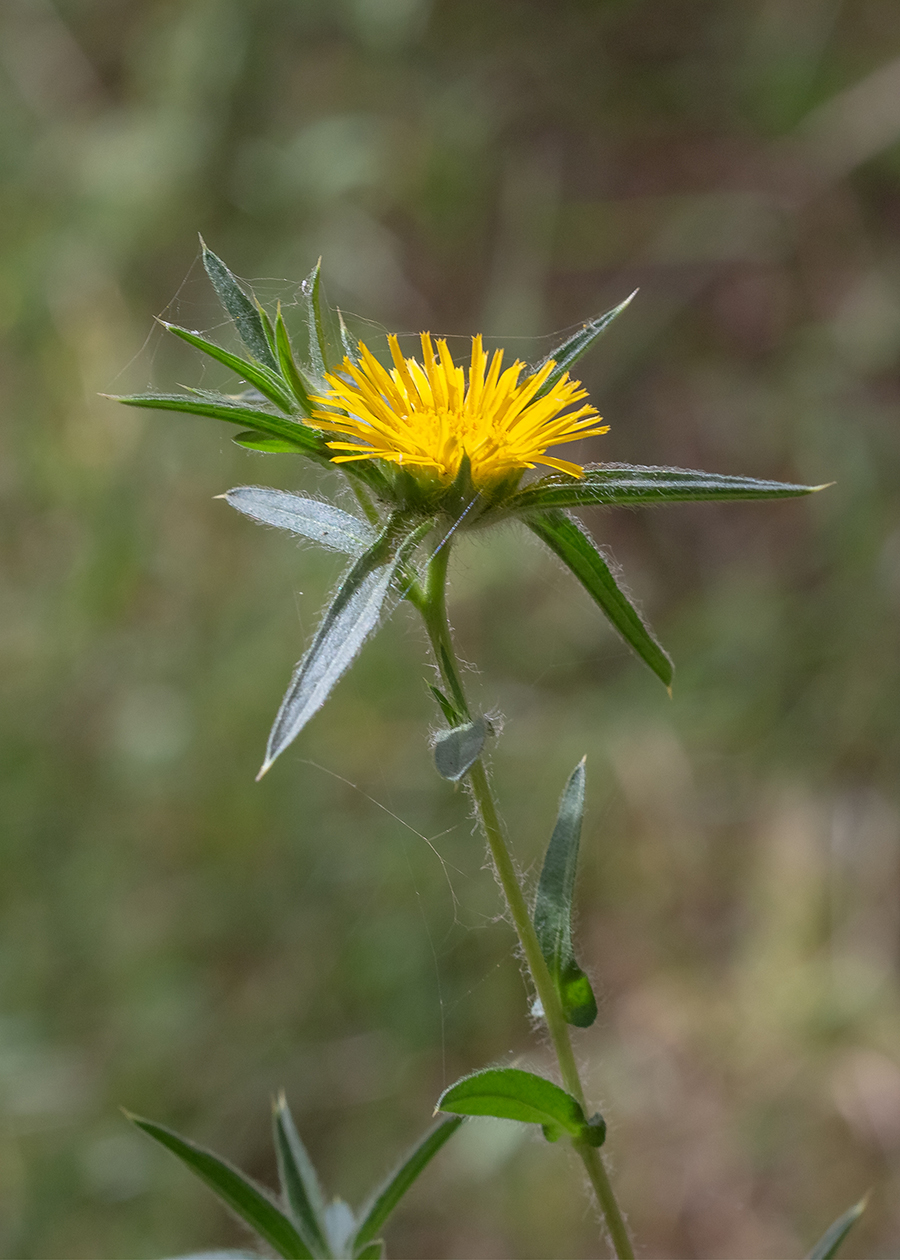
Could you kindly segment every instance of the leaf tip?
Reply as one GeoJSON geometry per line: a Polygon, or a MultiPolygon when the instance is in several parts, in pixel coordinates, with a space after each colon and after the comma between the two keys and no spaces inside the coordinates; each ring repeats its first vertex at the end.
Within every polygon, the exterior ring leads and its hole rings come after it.
{"type": "Polygon", "coordinates": [[[264,762],[259,771],[255,777],[255,782],[260,782],[270,768],[274,761],[274,758],[267,758],[264,762]]]}

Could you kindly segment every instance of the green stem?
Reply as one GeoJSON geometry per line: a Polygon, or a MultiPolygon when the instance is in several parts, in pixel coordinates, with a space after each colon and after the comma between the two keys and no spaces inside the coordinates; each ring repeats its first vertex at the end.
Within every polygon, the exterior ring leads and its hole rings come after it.
{"type": "MultiPolygon", "coordinates": [[[[561,1003],[542,952],[507,843],[483,759],[479,758],[469,771],[468,781],[499,881],[524,953],[558,1061],[565,1088],[577,1099],[587,1115],[586,1101],[561,1003]]],[[[461,680],[446,611],[446,578],[450,547],[446,542],[435,554],[429,564],[423,602],[420,606],[442,677],[459,711],[469,717],[470,712],[461,680]]],[[[575,1147],[584,1165],[604,1215],[616,1256],[621,1260],[634,1260],[634,1252],[602,1158],[596,1148],[576,1142],[575,1147]]]]}

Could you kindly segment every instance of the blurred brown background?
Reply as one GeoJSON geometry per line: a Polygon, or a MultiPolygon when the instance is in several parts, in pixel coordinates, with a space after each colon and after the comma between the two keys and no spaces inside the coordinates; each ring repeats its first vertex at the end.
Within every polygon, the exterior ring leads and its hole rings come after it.
{"type": "MultiPolygon", "coordinates": [[[[507,718],[493,761],[518,855],[533,880],[567,773],[587,753],[590,791],[579,908],[583,956],[602,995],[600,1020],[576,1045],[608,1118],[617,1185],[645,1257],[799,1257],[833,1218],[871,1186],[871,1207],[843,1254],[889,1258],[900,1245],[900,818],[898,812],[900,541],[900,5],[888,0],[7,0],[0,9],[0,482],[3,491],[0,958],[0,1252],[13,1257],[152,1257],[244,1241],[204,1188],[124,1122],[120,1104],[173,1125],[269,1180],[268,1098],[283,1085],[329,1188],[357,1202],[428,1122],[437,1093],[458,1074],[515,1054],[537,1069],[548,1061],[529,1030],[519,970],[466,802],[430,768],[424,636],[404,610],[379,634],[327,707],[260,786],[254,782],[270,720],[340,564],[240,518],[212,496],[243,482],[320,489],[300,460],[242,452],[216,422],[120,409],[97,392],[231,382],[152,324],[156,313],[214,332],[221,321],[198,262],[196,231],[268,300],[296,301],[297,283],[322,253],[328,294],[367,336],[426,328],[461,339],[480,329],[533,361],[560,331],[642,289],[585,364],[582,375],[612,430],[583,456],[838,484],[812,500],[588,515],[677,661],[674,699],[630,656],[575,584],[519,530],[465,541],[453,566],[453,615],[481,702],[507,718]]],[[[394,1257],[594,1257],[603,1250],[567,1155],[502,1122],[471,1122],[428,1170],[387,1234],[394,1257]]]]}

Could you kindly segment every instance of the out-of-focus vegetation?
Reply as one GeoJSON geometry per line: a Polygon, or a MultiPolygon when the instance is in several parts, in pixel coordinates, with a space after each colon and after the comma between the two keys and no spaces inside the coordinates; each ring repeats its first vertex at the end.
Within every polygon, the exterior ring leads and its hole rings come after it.
{"type": "MultiPolygon", "coordinates": [[[[462,1072],[530,1050],[522,982],[466,803],[430,767],[424,637],[411,616],[395,615],[291,752],[255,785],[268,724],[339,566],[235,515],[212,496],[243,481],[315,489],[318,478],[296,458],[242,452],[216,422],[124,410],[97,392],[229,383],[152,325],[156,313],[205,329],[220,318],[197,261],[196,232],[289,315],[298,282],[321,253],[330,300],[383,328],[494,336],[533,360],[550,334],[642,290],[582,372],[611,429],[585,456],[838,484],[812,500],[585,516],[622,565],[679,667],[673,699],[627,654],[574,583],[518,531],[463,543],[453,573],[453,616],[482,701],[507,719],[493,759],[515,847],[533,879],[567,774],[587,752],[589,796],[580,903],[581,954],[603,997],[598,1025],[577,1037],[595,1097],[606,1104],[618,1188],[645,1256],[797,1256],[868,1186],[875,1194],[844,1255],[895,1256],[900,1229],[900,821],[896,774],[900,749],[900,11],[895,0],[434,0],[6,0],[0,8],[0,483],[3,489],[0,958],[0,1252],[17,1257],[151,1256],[242,1241],[206,1190],[126,1125],[119,1104],[166,1122],[269,1179],[268,1100],[283,1085],[327,1184],[354,1200],[423,1128],[441,1088],[462,1072]]],[[[415,1188],[388,1237],[394,1256],[594,1256],[598,1235],[565,1155],[496,1121],[466,1125],[415,1188]]]]}

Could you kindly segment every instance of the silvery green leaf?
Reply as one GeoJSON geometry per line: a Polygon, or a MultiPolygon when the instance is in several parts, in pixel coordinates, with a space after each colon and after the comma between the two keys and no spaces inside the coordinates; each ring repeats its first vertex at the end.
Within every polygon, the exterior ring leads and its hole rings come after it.
{"type": "Polygon", "coordinates": [[[392,590],[394,579],[406,558],[433,525],[431,520],[412,525],[397,516],[393,518],[371,548],[358,558],[345,577],[334,599],[326,612],[310,647],[296,669],[270,734],[265,759],[258,776],[262,776],[324,703],[336,683],[350,665],[368,636],[376,627],[392,590]]]}
{"type": "Polygon", "coordinates": [[[504,504],[504,510],[515,513],[524,513],[534,509],[599,506],[649,506],[682,501],[716,501],[770,499],[802,496],[825,488],[776,481],[674,468],[617,464],[585,466],[583,478],[549,476],[527,485],[504,504]]]}
{"type": "Polygon", "coordinates": [[[587,322],[575,333],[553,351],[548,354],[534,371],[538,371],[552,359],[556,365],[535,398],[540,398],[549,392],[587,351],[615,318],[625,310],[637,293],[636,289],[631,295],[613,309],[587,322]]]}
{"type": "Polygon", "coordinates": [[[360,1211],[361,1222],[353,1241],[353,1253],[361,1260],[364,1256],[381,1254],[367,1250],[403,1196],[425,1167],[463,1122],[463,1118],[459,1116],[441,1122],[427,1133],[407,1154],[395,1170],[360,1211]]]}
{"type": "Polygon", "coordinates": [[[320,291],[320,278],[321,260],[320,258],[302,286],[302,291],[306,300],[310,359],[314,374],[322,380],[327,369],[327,357],[321,308],[320,291]]]}
{"type": "Polygon", "coordinates": [[[572,773],[561,798],[557,819],[546,854],[540,878],[534,910],[533,921],[540,946],[561,1002],[566,1021],[578,1027],[589,1027],[596,1019],[597,1005],[588,979],[577,963],[572,940],[573,901],[584,804],[585,771],[583,759],[572,773]]]}
{"type": "Polygon", "coordinates": [[[329,1256],[329,1249],[325,1227],[325,1203],[316,1171],[302,1142],[282,1092],[273,1108],[274,1140],[283,1199],[288,1206],[294,1221],[315,1256],[329,1256]]]}
{"type": "Polygon", "coordinates": [[[348,1204],[340,1198],[336,1198],[326,1206],[324,1214],[324,1222],[330,1248],[333,1255],[340,1257],[346,1257],[349,1251],[348,1244],[356,1229],[356,1220],[354,1214],[348,1204]]]}
{"type": "Polygon", "coordinates": [[[455,782],[461,780],[480,755],[488,732],[488,722],[482,717],[478,717],[471,722],[451,727],[438,733],[434,740],[433,750],[435,765],[440,775],[446,779],[455,782]]]}
{"type": "Polygon", "coordinates": [[[270,348],[258,309],[239,286],[234,276],[223,262],[209,249],[201,238],[203,265],[223,306],[234,321],[241,340],[254,358],[277,374],[278,366],[270,348]]]}
{"type": "Polygon", "coordinates": [[[868,1195],[866,1195],[838,1218],[834,1221],[809,1254],[809,1260],[833,1260],[847,1235],[856,1222],[864,1212],[868,1202],[868,1195]]]}
{"type": "Polygon", "coordinates": [[[594,544],[575,521],[557,508],[527,515],[525,522],[570,569],[602,609],[623,638],[668,687],[673,677],[672,662],[632,603],[617,584],[609,566],[594,544]]]}
{"type": "Polygon", "coordinates": [[[370,525],[349,513],[326,502],[301,497],[288,492],[268,487],[242,486],[230,490],[223,496],[232,507],[255,520],[287,531],[347,555],[359,557],[376,542],[376,533],[370,525]]]}

